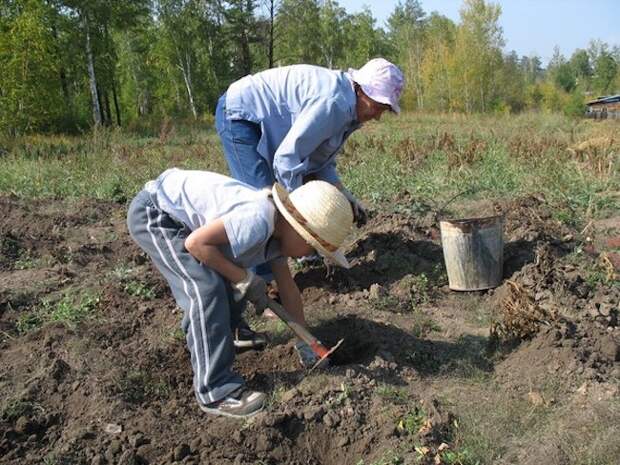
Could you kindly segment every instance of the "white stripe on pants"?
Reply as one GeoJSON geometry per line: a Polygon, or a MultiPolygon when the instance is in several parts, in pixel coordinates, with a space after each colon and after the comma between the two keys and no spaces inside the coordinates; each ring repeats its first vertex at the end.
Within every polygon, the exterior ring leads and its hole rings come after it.
{"type": "Polygon", "coordinates": [[[151,258],[158,269],[167,280],[177,303],[184,311],[182,326],[185,333],[194,372],[194,388],[199,401],[206,404],[220,399],[243,384],[243,379],[232,371],[234,352],[230,327],[230,302],[229,287],[218,273],[201,264],[186,251],[184,241],[191,230],[160,209],[148,192],[143,191],[136,196],[130,206],[128,214],[128,227],[133,238],[151,258]]]}

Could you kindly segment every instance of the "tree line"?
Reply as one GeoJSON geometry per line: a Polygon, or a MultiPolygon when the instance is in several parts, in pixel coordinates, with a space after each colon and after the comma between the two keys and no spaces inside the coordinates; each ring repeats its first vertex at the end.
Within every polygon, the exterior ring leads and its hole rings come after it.
{"type": "Polygon", "coordinates": [[[247,74],[271,67],[297,63],[311,63],[333,68],[359,67],[372,57],[384,56],[403,68],[407,81],[402,105],[408,110],[467,112],[518,112],[529,108],[580,114],[585,98],[617,92],[620,88],[620,48],[596,40],[566,58],[557,50],[545,69],[539,56],[520,56],[514,52],[505,52],[503,36],[499,21],[501,7],[485,0],[463,0],[459,23],[435,12],[427,13],[419,0],[400,1],[382,27],[367,8],[353,15],[331,0],[4,0],[0,5],[0,131],[12,134],[41,131],[74,131],[102,125],[130,126],[136,122],[166,118],[210,119],[216,100],[231,82],[247,74]]]}

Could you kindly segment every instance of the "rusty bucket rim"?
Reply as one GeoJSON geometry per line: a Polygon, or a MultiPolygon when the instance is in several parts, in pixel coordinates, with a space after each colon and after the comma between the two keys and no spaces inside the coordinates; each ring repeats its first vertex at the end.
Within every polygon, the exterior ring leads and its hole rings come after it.
{"type": "Polygon", "coordinates": [[[441,226],[441,223],[447,223],[451,225],[460,225],[476,223],[483,223],[481,224],[490,223],[493,221],[499,219],[502,223],[505,219],[506,214],[499,214],[497,215],[485,216],[479,217],[475,217],[456,219],[450,219],[446,218],[438,220],[441,226]]]}

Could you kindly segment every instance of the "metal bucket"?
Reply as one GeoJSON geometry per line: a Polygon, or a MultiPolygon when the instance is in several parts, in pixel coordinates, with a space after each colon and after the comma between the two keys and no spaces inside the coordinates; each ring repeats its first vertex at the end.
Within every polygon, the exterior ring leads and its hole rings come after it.
{"type": "Polygon", "coordinates": [[[450,289],[461,291],[472,291],[488,289],[496,287],[501,283],[503,272],[503,215],[480,218],[460,219],[440,221],[441,240],[448,277],[450,289]]]}

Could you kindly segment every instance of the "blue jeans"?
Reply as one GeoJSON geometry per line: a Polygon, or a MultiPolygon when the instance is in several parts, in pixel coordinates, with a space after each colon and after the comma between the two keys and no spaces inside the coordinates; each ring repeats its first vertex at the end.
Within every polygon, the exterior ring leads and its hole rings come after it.
{"type": "MultiPolygon", "coordinates": [[[[233,178],[259,189],[272,186],[276,180],[269,162],[258,153],[257,148],[261,135],[261,129],[259,124],[244,120],[232,120],[226,118],[225,99],[226,93],[219,99],[216,111],[216,128],[219,135],[230,174],[233,178]]],[[[254,272],[269,282],[273,279],[271,268],[267,263],[254,268],[254,272]]]]}

